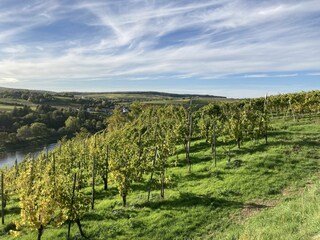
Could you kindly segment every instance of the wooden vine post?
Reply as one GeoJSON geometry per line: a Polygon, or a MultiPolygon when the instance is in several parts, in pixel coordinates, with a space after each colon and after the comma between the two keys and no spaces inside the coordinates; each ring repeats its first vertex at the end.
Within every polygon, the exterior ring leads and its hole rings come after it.
{"type": "Polygon", "coordinates": [[[106,172],[105,170],[104,185],[104,190],[108,190],[108,181],[109,165],[109,148],[107,144],[106,149],[106,153],[105,164],[106,172]]]}
{"type": "Polygon", "coordinates": [[[154,135],[154,145],[155,143],[154,150],[154,155],[152,161],[152,169],[151,174],[149,179],[148,192],[148,203],[150,202],[151,188],[154,172],[154,168],[156,163],[158,151],[157,146],[157,134],[158,124],[159,120],[157,116],[156,118],[156,123],[154,135]]]}
{"type": "Polygon", "coordinates": [[[268,119],[267,104],[267,93],[265,96],[264,107],[265,123],[265,141],[267,145],[268,142],[268,119]]]}
{"type": "Polygon", "coordinates": [[[157,157],[157,146],[155,146],[154,152],[154,156],[152,162],[152,170],[149,181],[148,190],[148,202],[150,202],[151,187],[154,173],[154,169],[157,157]]]}
{"type": "Polygon", "coordinates": [[[190,149],[192,134],[192,113],[191,109],[192,103],[192,99],[190,99],[190,108],[188,116],[189,124],[189,129],[187,145],[187,152],[186,157],[187,155],[187,161],[189,165],[189,167],[188,171],[191,172],[191,164],[190,153],[190,149]]]}
{"type": "Polygon", "coordinates": [[[216,123],[214,120],[213,125],[213,129],[212,144],[212,152],[214,161],[214,165],[216,168],[216,123]]]}
{"type": "MultiPolygon", "coordinates": [[[[92,204],[91,208],[92,210],[94,209],[95,197],[95,163],[96,159],[94,158],[96,158],[95,153],[92,160],[92,204]]],[[[94,136],[94,150],[96,147],[96,136],[94,136]]]]}
{"type": "Polygon", "coordinates": [[[2,225],[4,225],[4,214],[5,216],[4,212],[5,204],[4,200],[5,202],[4,195],[4,174],[5,173],[1,172],[1,211],[2,225]]]}
{"type": "MultiPolygon", "coordinates": [[[[71,208],[69,209],[72,209],[74,202],[75,193],[76,181],[76,177],[77,179],[76,173],[74,173],[73,186],[72,190],[71,203],[71,208]]],[[[71,225],[71,221],[69,218],[68,227],[68,232],[67,239],[69,240],[70,238],[71,225]]]]}
{"type": "Polygon", "coordinates": [[[164,164],[162,161],[162,166],[161,177],[160,175],[161,179],[161,190],[160,194],[162,201],[164,198],[164,192],[165,176],[165,169],[164,164]]]}
{"type": "Polygon", "coordinates": [[[19,173],[18,161],[16,157],[15,162],[15,166],[14,164],[15,168],[15,178],[17,178],[19,173]]]}

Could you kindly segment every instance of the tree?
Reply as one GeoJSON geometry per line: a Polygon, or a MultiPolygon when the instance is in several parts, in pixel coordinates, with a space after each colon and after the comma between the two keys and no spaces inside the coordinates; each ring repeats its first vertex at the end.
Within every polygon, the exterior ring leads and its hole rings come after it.
{"type": "Polygon", "coordinates": [[[75,131],[79,130],[80,126],[80,122],[79,118],[71,116],[69,116],[67,120],[65,122],[65,126],[68,130],[72,132],[77,132],[75,131]]]}
{"type": "Polygon", "coordinates": [[[49,129],[47,127],[44,123],[40,123],[36,122],[32,124],[31,123],[30,129],[33,137],[40,137],[38,138],[44,137],[48,137],[50,133],[49,129]]]}
{"type": "Polygon", "coordinates": [[[25,125],[26,126],[23,126],[17,130],[17,135],[16,135],[19,139],[24,140],[25,140],[32,137],[32,132],[29,126],[25,125]]]}

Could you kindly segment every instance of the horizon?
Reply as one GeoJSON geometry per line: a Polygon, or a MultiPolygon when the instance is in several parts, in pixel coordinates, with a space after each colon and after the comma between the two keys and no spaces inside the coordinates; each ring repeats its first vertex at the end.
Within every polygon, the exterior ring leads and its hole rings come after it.
{"type": "Polygon", "coordinates": [[[315,0],[298,1],[270,0],[272,1],[226,0],[195,1],[187,0],[182,2],[129,0],[125,1],[68,1],[56,0],[48,2],[33,0],[26,2],[3,0],[0,4],[0,86],[12,88],[65,92],[145,92],[150,91],[183,94],[195,94],[224,96],[230,98],[243,98],[262,97],[266,94],[272,95],[315,90],[320,90],[320,2],[315,0]]]}
{"type": "Polygon", "coordinates": [[[229,97],[221,95],[204,94],[198,93],[191,93],[193,92],[187,93],[172,92],[168,91],[169,92],[157,91],[149,90],[141,91],[137,90],[137,91],[88,91],[56,91],[40,89],[17,88],[10,88],[0,86],[0,88],[14,90],[31,91],[48,92],[60,94],[68,93],[83,94],[122,94],[126,93],[130,94],[143,93],[152,93],[167,94],[188,95],[193,96],[191,95],[200,96],[206,96],[219,98],[236,99],[240,99],[238,100],[244,99],[263,98],[267,97],[274,96],[289,94],[297,94],[307,92],[320,91],[316,89],[313,89],[305,91],[303,90],[294,92],[278,93],[272,94],[268,94],[267,92],[263,95],[262,96],[250,97],[229,97]]]}

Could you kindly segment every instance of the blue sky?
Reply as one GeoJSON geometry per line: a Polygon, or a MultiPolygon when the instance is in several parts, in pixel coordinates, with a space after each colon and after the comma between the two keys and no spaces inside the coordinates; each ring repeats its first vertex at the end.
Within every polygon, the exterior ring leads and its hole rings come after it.
{"type": "Polygon", "coordinates": [[[173,1],[169,0],[49,0],[0,0],[0,86],[6,87],[40,89],[59,91],[122,91],[147,90],[186,93],[212,94],[233,97],[251,97],[262,96],[266,93],[272,94],[320,89],[320,0],[192,0],[173,1]]]}

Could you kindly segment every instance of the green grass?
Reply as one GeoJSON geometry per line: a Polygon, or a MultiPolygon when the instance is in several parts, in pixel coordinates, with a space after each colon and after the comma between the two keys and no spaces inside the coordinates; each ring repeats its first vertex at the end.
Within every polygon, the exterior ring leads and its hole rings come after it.
{"type": "MultiPolygon", "coordinates": [[[[2,104],[0,104],[0,111],[11,111],[15,108],[14,107],[18,108],[22,108],[22,106],[17,106],[2,104]]],[[[31,106],[31,109],[35,110],[36,108],[35,106],[31,106]]]]}
{"type": "Polygon", "coordinates": [[[36,104],[34,104],[22,99],[18,99],[4,98],[0,98],[0,111],[10,111],[14,109],[15,105],[16,104],[20,105],[15,107],[20,108],[24,105],[25,105],[29,106],[34,109],[36,106],[36,104]]]}
{"type": "Polygon", "coordinates": [[[272,239],[291,240],[314,239],[320,239],[320,207],[319,203],[320,199],[320,194],[319,189],[320,185],[318,181],[316,184],[304,187],[298,195],[292,199],[288,199],[283,203],[273,208],[264,210],[260,213],[250,219],[243,225],[229,232],[227,239],[252,239],[267,240],[272,239]]]}
{"type": "MultiPolygon", "coordinates": [[[[160,105],[171,104],[188,104],[190,100],[190,97],[186,95],[186,96],[180,95],[182,96],[178,96],[162,95],[160,94],[147,92],[143,93],[131,92],[133,93],[83,93],[80,95],[76,95],[76,97],[104,98],[110,99],[118,102],[123,104],[134,101],[138,101],[144,104],[160,105]]],[[[219,98],[211,97],[207,97],[196,96],[192,97],[194,105],[202,106],[212,102],[229,101],[234,101],[234,99],[219,98]]]]}
{"type": "MultiPolygon", "coordinates": [[[[97,99],[105,98],[117,104],[122,105],[130,105],[134,101],[138,101],[144,104],[157,105],[175,104],[176,105],[185,105],[189,104],[190,97],[177,96],[163,95],[155,93],[137,93],[134,92],[130,93],[83,93],[75,94],[75,98],[83,98],[81,97],[97,99]]],[[[16,103],[20,105],[19,107],[25,105],[32,107],[33,109],[39,104],[35,104],[23,99],[0,98],[0,111],[9,111],[13,109],[16,103]]],[[[48,102],[47,103],[54,107],[59,108],[80,108],[81,104],[74,102],[72,97],[64,96],[54,95],[55,99],[48,102]]],[[[200,97],[193,97],[193,104],[199,107],[207,104],[213,102],[219,102],[223,101],[226,102],[235,101],[232,99],[203,97],[199,96],[200,97]]]]}
{"type": "MultiPolygon", "coordinates": [[[[12,111],[15,106],[15,104],[19,104],[20,105],[15,107],[19,108],[22,108],[23,105],[29,106],[34,110],[40,104],[33,103],[23,99],[22,99],[1,98],[0,99],[0,111],[12,111]]],[[[81,107],[81,104],[79,104],[72,102],[72,98],[68,97],[65,97],[57,96],[55,100],[51,101],[50,102],[49,104],[54,107],[59,108],[69,108],[69,107],[73,108],[77,108],[81,107]]]]}
{"type": "Polygon", "coordinates": [[[96,98],[101,98],[118,99],[156,99],[160,97],[157,95],[146,95],[142,93],[141,94],[133,93],[132,94],[128,93],[91,93],[89,94],[84,94],[80,95],[80,96],[96,98]]]}
{"type": "MultiPolygon", "coordinates": [[[[152,100],[148,100],[142,101],[142,103],[147,104],[160,105],[171,104],[175,104],[179,105],[180,104],[184,105],[189,104],[190,100],[191,99],[185,98],[178,99],[180,98],[176,99],[164,99],[152,100]]],[[[202,98],[198,97],[192,99],[192,103],[193,105],[202,106],[206,105],[210,103],[225,102],[231,102],[235,100],[231,99],[215,98],[202,98]]]]}
{"type": "Polygon", "coordinates": [[[185,104],[189,104],[190,100],[188,99],[159,99],[157,100],[149,100],[141,102],[143,104],[161,105],[171,104],[176,105],[183,104],[181,105],[185,104]]]}
{"type": "Polygon", "coordinates": [[[0,111],[9,111],[13,110],[15,106],[10,105],[0,104],[0,111]]]}
{"type": "MultiPolygon", "coordinates": [[[[265,145],[263,140],[256,142],[246,141],[241,149],[232,148],[233,160],[240,160],[241,164],[238,168],[235,164],[227,165],[227,157],[220,143],[217,151],[218,161],[217,168],[213,167],[210,148],[203,139],[194,141],[191,148],[192,172],[188,173],[187,167],[181,145],[178,150],[178,160],[176,166],[169,168],[166,174],[169,179],[165,192],[165,198],[162,202],[159,197],[160,193],[159,189],[153,189],[151,197],[151,204],[147,203],[146,183],[135,183],[128,197],[128,207],[124,209],[114,185],[105,193],[101,182],[97,189],[96,209],[87,213],[83,219],[83,228],[89,239],[269,239],[308,239],[320,233],[319,224],[319,197],[318,184],[310,185],[316,177],[319,170],[320,142],[320,120],[303,119],[298,122],[277,119],[273,126],[274,130],[270,133],[269,144],[265,145]]],[[[42,239],[65,239],[67,231],[67,224],[59,228],[47,227],[42,239]]],[[[7,208],[6,223],[18,218],[19,210],[16,199],[11,199],[7,208]]],[[[23,229],[19,239],[36,239],[36,231],[23,229]]],[[[0,226],[1,239],[12,239],[13,237],[6,234],[9,225],[0,226]]],[[[81,239],[77,227],[73,224],[72,231],[73,239],[81,239]]],[[[172,162],[176,161],[176,157],[172,157],[172,162]]]]}

